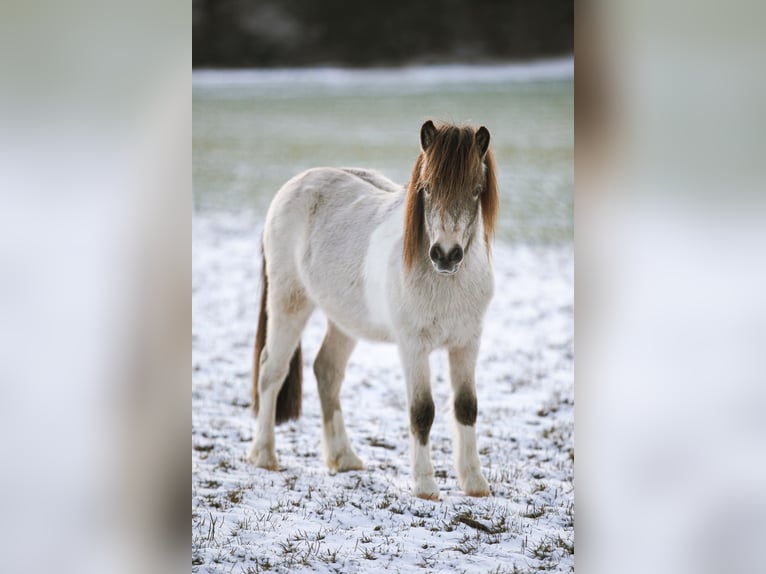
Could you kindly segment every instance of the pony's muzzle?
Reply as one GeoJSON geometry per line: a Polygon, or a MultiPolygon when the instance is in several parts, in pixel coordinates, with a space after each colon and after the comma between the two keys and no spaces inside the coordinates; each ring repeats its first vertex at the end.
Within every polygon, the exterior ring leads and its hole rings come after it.
{"type": "Polygon", "coordinates": [[[430,248],[429,255],[434,267],[439,273],[450,274],[456,273],[463,259],[464,255],[463,249],[460,245],[456,245],[446,252],[438,242],[430,248]]]}

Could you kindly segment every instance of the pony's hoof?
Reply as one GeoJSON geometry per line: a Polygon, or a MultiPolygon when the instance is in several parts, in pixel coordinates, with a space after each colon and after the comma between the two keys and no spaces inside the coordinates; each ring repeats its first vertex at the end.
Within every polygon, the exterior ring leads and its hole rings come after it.
{"type": "Polygon", "coordinates": [[[364,463],[359,459],[355,453],[348,451],[336,457],[327,464],[331,473],[352,471],[364,469],[364,463]]]}
{"type": "Polygon", "coordinates": [[[485,497],[490,495],[489,485],[487,481],[480,472],[465,478],[461,481],[463,491],[467,496],[480,497],[485,497]]]}
{"type": "Polygon", "coordinates": [[[278,462],[275,453],[266,448],[260,447],[254,444],[253,444],[247,457],[248,461],[257,467],[273,471],[278,471],[278,462]]]}
{"type": "Polygon", "coordinates": [[[438,486],[432,477],[428,477],[426,478],[422,478],[416,482],[413,491],[413,495],[419,498],[434,501],[439,501],[439,490],[438,486]]]}

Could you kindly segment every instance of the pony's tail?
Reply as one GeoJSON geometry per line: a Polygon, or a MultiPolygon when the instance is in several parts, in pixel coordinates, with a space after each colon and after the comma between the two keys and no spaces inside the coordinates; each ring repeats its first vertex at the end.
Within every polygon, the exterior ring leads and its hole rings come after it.
{"type": "MultiPolygon", "coordinates": [[[[291,359],[288,373],[282,385],[277,399],[276,412],[276,424],[280,424],[289,420],[294,420],[300,418],[302,403],[302,355],[300,342],[291,359]]],[[[259,399],[258,384],[261,354],[266,343],[267,323],[268,318],[267,313],[268,279],[266,271],[265,254],[262,259],[262,289],[258,324],[256,334],[254,350],[253,381],[252,395],[254,413],[258,415],[259,405],[259,399]]]]}

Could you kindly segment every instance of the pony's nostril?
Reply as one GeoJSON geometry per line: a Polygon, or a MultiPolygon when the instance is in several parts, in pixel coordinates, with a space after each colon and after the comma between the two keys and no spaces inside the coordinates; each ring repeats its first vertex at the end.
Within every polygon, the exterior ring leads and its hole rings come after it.
{"type": "Polygon", "coordinates": [[[450,261],[454,263],[458,263],[462,261],[463,257],[463,249],[459,246],[455,246],[450,252],[448,257],[450,261]]]}
{"type": "Polygon", "coordinates": [[[429,253],[431,260],[435,262],[441,261],[444,256],[444,254],[438,244],[435,244],[431,249],[429,253]]]}

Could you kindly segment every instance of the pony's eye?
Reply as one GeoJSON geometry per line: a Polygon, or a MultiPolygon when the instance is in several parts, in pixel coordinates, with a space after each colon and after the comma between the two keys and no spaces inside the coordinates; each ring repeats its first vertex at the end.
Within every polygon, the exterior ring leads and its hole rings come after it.
{"type": "Polygon", "coordinates": [[[474,190],[473,198],[476,199],[480,196],[483,190],[483,189],[481,186],[477,186],[474,190]]]}
{"type": "Polygon", "coordinates": [[[427,186],[423,186],[422,189],[423,192],[426,198],[430,197],[431,194],[429,189],[427,186]]]}

